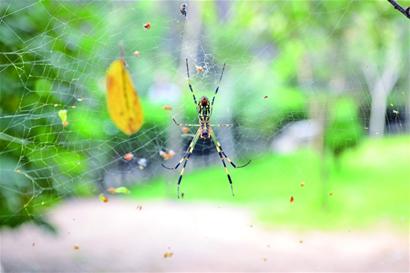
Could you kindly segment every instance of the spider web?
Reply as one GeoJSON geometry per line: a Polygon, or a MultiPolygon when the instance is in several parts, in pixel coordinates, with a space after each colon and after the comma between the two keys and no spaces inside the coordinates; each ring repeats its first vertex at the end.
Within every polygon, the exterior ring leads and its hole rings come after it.
{"type": "MultiPolygon", "coordinates": [[[[171,165],[181,157],[191,138],[195,128],[185,135],[172,122],[173,115],[182,123],[197,123],[195,108],[187,84],[184,59],[189,59],[192,84],[198,99],[204,95],[211,98],[217,85],[223,63],[227,65],[216,99],[212,122],[232,124],[232,128],[214,128],[227,154],[236,161],[243,162],[263,155],[272,144],[274,136],[281,134],[289,123],[308,118],[308,98],[326,95],[330,89],[350,94],[357,99],[361,115],[360,124],[365,133],[367,129],[371,99],[366,82],[358,68],[343,72],[348,80],[342,81],[331,72],[344,65],[348,48],[332,54],[326,44],[355,22],[358,29],[353,35],[367,31],[360,23],[360,17],[354,15],[356,1],[348,1],[332,7],[324,5],[322,1],[302,2],[293,1],[247,2],[240,4],[229,2],[189,3],[187,18],[179,13],[180,2],[114,2],[60,3],[12,1],[0,3],[1,53],[1,99],[0,126],[1,140],[1,192],[9,197],[4,202],[11,212],[0,216],[4,222],[17,214],[30,218],[35,210],[69,196],[80,196],[83,188],[96,186],[101,193],[108,187],[141,183],[167,171],[162,169],[160,151],[170,149],[177,151],[175,158],[165,164],[171,165]],[[122,135],[114,125],[107,114],[105,96],[105,70],[112,61],[120,56],[120,44],[124,49],[127,65],[143,103],[146,119],[144,126],[139,132],[129,137],[122,135]],[[285,108],[278,104],[289,91],[292,95],[289,100],[302,101],[303,107],[285,108]],[[58,116],[59,110],[67,110],[69,126],[63,127],[58,116]],[[282,18],[292,8],[295,21],[290,25],[282,18]],[[301,38],[301,42],[295,45],[282,46],[295,35],[301,38]],[[304,62],[302,54],[289,52],[301,52],[305,46],[312,57],[304,62]],[[317,17],[329,18],[327,27],[317,26],[317,17]],[[237,17],[249,15],[248,10],[257,15],[252,19],[240,21],[237,17]],[[308,66],[296,79],[291,76],[304,65],[308,66]],[[134,159],[128,162],[122,158],[126,153],[133,153],[134,159]],[[216,18],[204,12],[208,8],[216,9],[216,18]],[[202,23],[195,17],[195,7],[202,14],[202,23]],[[309,13],[297,9],[307,3],[309,13]],[[149,30],[142,28],[146,22],[152,23],[149,30]],[[172,111],[164,110],[164,105],[171,105],[172,111]],[[298,12],[304,13],[303,20],[296,16],[298,12]],[[135,50],[141,53],[137,58],[133,54],[135,50]],[[282,51],[288,54],[286,58],[281,58],[282,51]],[[204,72],[198,72],[196,67],[202,67],[204,72]],[[298,65],[286,67],[290,62],[298,65]]],[[[221,163],[210,142],[199,141],[187,169],[221,163]]],[[[392,114],[404,110],[396,107],[396,101],[405,101],[406,95],[403,79],[389,103],[387,127],[394,121],[390,130],[404,131],[403,115],[392,114]]],[[[387,12],[389,6],[375,3],[380,12],[387,12]]],[[[176,173],[168,182],[175,187],[176,173]]],[[[398,65],[404,67],[409,64],[403,58],[398,65]]],[[[400,27],[400,18],[389,27],[400,27]]],[[[358,56],[348,55],[352,59],[358,56]]]]}

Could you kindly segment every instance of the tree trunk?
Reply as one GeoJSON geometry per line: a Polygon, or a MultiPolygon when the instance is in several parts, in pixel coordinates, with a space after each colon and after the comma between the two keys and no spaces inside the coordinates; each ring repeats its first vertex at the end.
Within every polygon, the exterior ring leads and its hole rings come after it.
{"type": "Polygon", "coordinates": [[[385,120],[387,100],[387,96],[382,92],[375,92],[372,96],[371,108],[369,124],[369,133],[370,135],[375,137],[379,136],[383,136],[385,127],[385,120]]]}
{"type": "Polygon", "coordinates": [[[399,65],[400,49],[392,45],[386,53],[382,73],[378,73],[376,66],[372,62],[368,61],[362,68],[372,98],[369,128],[369,135],[375,137],[379,137],[384,135],[386,109],[388,96],[393,89],[398,79],[399,73],[399,65]]]}

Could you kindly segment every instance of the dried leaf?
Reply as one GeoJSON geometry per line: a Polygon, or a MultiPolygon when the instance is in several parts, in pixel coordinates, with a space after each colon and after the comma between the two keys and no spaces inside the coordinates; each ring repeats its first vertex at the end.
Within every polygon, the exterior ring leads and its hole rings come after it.
{"type": "Polygon", "coordinates": [[[130,75],[125,66],[125,62],[122,60],[117,60],[112,62],[106,74],[106,81],[108,94],[107,95],[107,105],[112,120],[117,127],[125,134],[130,135],[138,132],[142,125],[143,121],[143,112],[137,92],[133,85],[130,75]]]}
{"type": "Polygon", "coordinates": [[[163,256],[165,258],[169,258],[173,256],[173,252],[165,252],[163,256]]]}

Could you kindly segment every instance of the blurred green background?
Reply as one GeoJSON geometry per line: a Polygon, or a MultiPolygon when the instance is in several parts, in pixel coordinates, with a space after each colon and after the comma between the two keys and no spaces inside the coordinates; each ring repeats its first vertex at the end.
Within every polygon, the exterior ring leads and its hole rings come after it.
{"type": "Polygon", "coordinates": [[[342,1],[269,1],[229,2],[220,1],[190,2],[186,19],[179,11],[180,2],[109,2],[1,1],[0,7],[0,225],[15,226],[29,220],[48,225],[41,215],[54,205],[72,197],[96,197],[110,186],[127,186],[133,192],[126,198],[145,199],[176,199],[177,175],[161,168],[160,149],[171,148],[178,152],[176,158],[165,164],[171,166],[181,154],[191,136],[181,136],[179,129],[171,123],[172,115],[187,123],[197,122],[195,108],[186,83],[185,58],[190,59],[193,84],[198,96],[212,96],[224,61],[228,64],[215,105],[214,123],[225,122],[234,124],[233,128],[216,130],[229,156],[237,161],[253,159],[248,167],[232,171],[236,196],[232,198],[222,166],[209,144],[200,142],[189,165],[193,166],[183,179],[184,201],[228,202],[251,208],[265,224],[299,228],[335,228],[372,225],[381,222],[403,227],[409,216],[410,138],[410,78],[410,31],[408,22],[385,1],[342,1]],[[145,117],[144,127],[132,137],[124,136],[111,122],[106,107],[105,72],[110,63],[120,56],[120,44],[124,49],[126,62],[142,101],[145,117]],[[69,126],[63,128],[57,114],[60,109],[67,109],[69,126]],[[121,156],[131,151],[136,157],[132,162],[124,162],[121,156]],[[194,65],[205,67],[205,73],[196,73],[194,65]],[[140,166],[139,159],[147,160],[148,166],[140,166]],[[151,29],[145,31],[143,24],[151,22],[151,29]],[[172,105],[172,112],[164,110],[163,105],[172,105]],[[135,49],[141,53],[139,57],[132,56],[135,49]]]}

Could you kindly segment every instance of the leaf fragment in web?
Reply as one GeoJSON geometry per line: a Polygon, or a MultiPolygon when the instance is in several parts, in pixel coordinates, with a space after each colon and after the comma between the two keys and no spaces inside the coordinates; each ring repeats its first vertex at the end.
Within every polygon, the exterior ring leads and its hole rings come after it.
{"type": "Polygon", "coordinates": [[[108,203],[109,200],[108,197],[106,197],[102,192],[99,196],[99,200],[104,203],[108,203]]]}
{"type": "Polygon", "coordinates": [[[67,118],[68,120],[67,110],[63,109],[58,111],[58,115],[62,123],[63,127],[69,126],[67,125],[69,124],[67,118]]]}
{"type": "Polygon", "coordinates": [[[164,258],[171,258],[173,256],[173,252],[165,252],[163,255],[164,258]]]}
{"type": "Polygon", "coordinates": [[[166,149],[162,149],[159,151],[159,155],[165,160],[169,160],[173,158],[176,154],[175,151],[166,149]]]}
{"type": "Polygon", "coordinates": [[[131,191],[127,188],[123,186],[119,187],[116,188],[112,187],[111,187],[107,189],[108,192],[114,194],[129,194],[130,192],[131,191]]]}
{"type": "Polygon", "coordinates": [[[106,73],[107,97],[107,105],[110,116],[113,122],[124,134],[129,135],[133,134],[139,131],[143,123],[143,112],[137,92],[134,86],[130,75],[125,66],[125,62],[120,59],[112,62],[106,73]]]}

